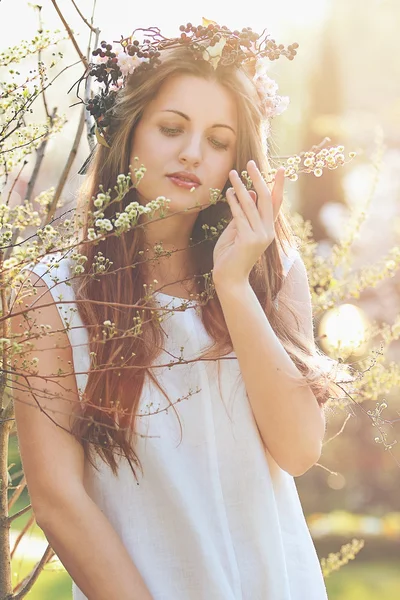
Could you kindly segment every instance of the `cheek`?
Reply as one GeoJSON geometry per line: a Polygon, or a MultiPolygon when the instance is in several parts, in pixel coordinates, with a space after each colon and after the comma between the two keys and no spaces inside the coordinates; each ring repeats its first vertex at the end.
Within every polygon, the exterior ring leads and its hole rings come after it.
{"type": "Polygon", "coordinates": [[[211,165],[212,180],[216,183],[211,186],[222,190],[226,183],[229,177],[229,171],[233,168],[234,164],[234,159],[229,152],[225,153],[217,159],[214,159],[211,165]]]}
{"type": "Polygon", "coordinates": [[[157,131],[149,133],[144,142],[145,153],[153,165],[160,165],[165,166],[165,160],[171,160],[171,156],[175,157],[177,150],[178,143],[176,139],[161,136],[157,131]]]}
{"type": "Polygon", "coordinates": [[[144,163],[144,158],[148,159],[155,155],[154,150],[154,146],[158,147],[156,136],[152,128],[147,125],[146,123],[140,122],[137,127],[134,138],[132,146],[132,155],[134,152],[136,156],[138,156],[140,161],[144,163]]]}

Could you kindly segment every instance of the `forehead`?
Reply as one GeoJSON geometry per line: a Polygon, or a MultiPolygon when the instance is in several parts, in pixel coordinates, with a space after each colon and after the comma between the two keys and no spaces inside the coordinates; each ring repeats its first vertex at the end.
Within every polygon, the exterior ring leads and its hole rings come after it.
{"type": "Polygon", "coordinates": [[[234,127],[237,120],[237,112],[236,105],[232,93],[226,88],[216,81],[212,81],[196,76],[182,74],[171,77],[166,80],[161,87],[157,95],[148,106],[149,112],[153,113],[168,109],[178,110],[188,115],[190,119],[194,119],[198,118],[225,123],[234,127]]]}

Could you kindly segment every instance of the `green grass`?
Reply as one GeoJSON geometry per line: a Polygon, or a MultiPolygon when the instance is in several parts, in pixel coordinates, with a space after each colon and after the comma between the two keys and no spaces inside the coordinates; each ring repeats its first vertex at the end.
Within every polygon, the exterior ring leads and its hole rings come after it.
{"type": "Polygon", "coordinates": [[[400,558],[397,563],[391,562],[361,562],[356,559],[347,565],[343,566],[339,571],[333,573],[326,578],[326,583],[329,600],[398,600],[400,597],[400,558]]]}
{"type": "MultiPolygon", "coordinates": [[[[50,562],[44,569],[32,589],[26,596],[27,600],[72,600],[72,590],[71,592],[72,580],[68,574],[58,561],[55,563],[50,562]]],[[[31,561],[17,559],[13,561],[13,586],[30,572],[36,563],[31,561]]]]}

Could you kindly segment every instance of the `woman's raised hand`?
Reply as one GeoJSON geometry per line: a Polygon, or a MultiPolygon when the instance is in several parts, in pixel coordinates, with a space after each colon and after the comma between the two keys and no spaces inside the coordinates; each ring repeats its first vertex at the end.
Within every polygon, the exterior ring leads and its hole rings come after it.
{"type": "Polygon", "coordinates": [[[227,189],[226,196],[233,216],[232,220],[221,234],[215,246],[213,254],[213,280],[215,285],[224,284],[241,284],[248,281],[249,275],[255,263],[270,245],[275,236],[275,224],[283,199],[285,171],[284,167],[279,168],[276,174],[272,193],[269,189],[254,161],[247,162],[247,171],[252,181],[256,192],[247,190],[236,170],[230,170],[229,177],[233,187],[227,189]]]}

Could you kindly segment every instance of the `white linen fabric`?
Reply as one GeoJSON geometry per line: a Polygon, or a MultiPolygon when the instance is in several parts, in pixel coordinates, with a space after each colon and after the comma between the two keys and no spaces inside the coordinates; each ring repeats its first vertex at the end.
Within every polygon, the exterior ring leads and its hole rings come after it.
{"type": "MultiPolygon", "coordinates": [[[[169,403],[147,375],[140,402],[139,434],[136,447],[145,473],[136,480],[125,458],[121,459],[117,478],[101,459],[95,460],[100,472],[85,464],[84,482],[86,490],[115,528],[144,579],[154,600],[325,600],[327,596],[319,561],[307,526],[293,477],[278,466],[262,443],[246,392],[236,355],[233,351],[217,361],[201,361],[160,368],[156,367],[181,356],[185,359],[195,358],[211,341],[203,326],[197,303],[158,292],[155,297],[160,306],[178,307],[187,302],[188,310],[170,313],[161,324],[166,334],[165,349],[151,368],[172,402],[191,394],[175,405],[182,427],[182,438],[178,419],[173,408],[165,409],[169,403]],[[218,384],[218,362],[220,367],[220,390],[218,384]]],[[[78,389],[84,391],[90,364],[87,332],[73,304],[57,304],[59,311],[70,340],[78,389]]],[[[65,283],[72,275],[70,268],[72,260],[68,255],[47,255],[32,270],[46,281],[56,302],[74,299],[73,288],[65,283]]],[[[292,247],[288,255],[282,254],[285,276],[299,255],[292,247]]],[[[73,583],[73,600],[88,600],[81,590],[73,583]]],[[[96,547],[88,560],[96,560],[96,547]]]]}

